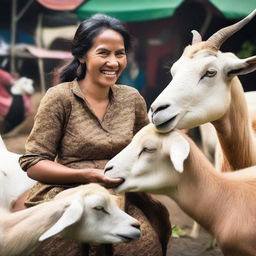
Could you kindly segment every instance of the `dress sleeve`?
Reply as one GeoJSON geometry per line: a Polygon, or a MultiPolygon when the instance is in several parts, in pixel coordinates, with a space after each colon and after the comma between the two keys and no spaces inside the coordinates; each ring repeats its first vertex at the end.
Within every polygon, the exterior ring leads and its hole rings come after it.
{"type": "Polygon", "coordinates": [[[135,117],[134,134],[135,134],[143,127],[149,123],[149,119],[148,119],[146,103],[143,97],[138,93],[136,97],[135,106],[135,117]]]}
{"type": "Polygon", "coordinates": [[[36,164],[41,160],[54,160],[58,152],[58,149],[64,130],[67,117],[68,108],[65,105],[66,100],[65,98],[65,94],[58,89],[53,87],[49,89],[41,101],[41,102],[34,120],[34,125],[25,145],[25,154],[20,157],[19,161],[21,168],[25,171],[30,167],[36,164]]]}

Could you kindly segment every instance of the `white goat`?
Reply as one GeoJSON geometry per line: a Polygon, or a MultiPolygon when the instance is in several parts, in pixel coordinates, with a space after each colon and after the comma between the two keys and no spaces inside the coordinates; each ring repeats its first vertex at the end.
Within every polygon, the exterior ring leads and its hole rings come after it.
{"type": "Polygon", "coordinates": [[[209,161],[199,149],[192,140],[188,138],[185,134],[175,131],[163,134],[157,132],[151,123],[137,133],[130,144],[112,159],[107,164],[105,168],[106,175],[112,178],[121,177],[125,181],[116,189],[120,192],[127,191],[134,192],[143,191],[160,194],[164,194],[174,199],[183,210],[216,237],[225,256],[256,256],[256,232],[255,228],[256,218],[256,205],[255,201],[256,193],[256,167],[253,167],[235,172],[223,173],[217,172],[209,161]]]}
{"type": "Polygon", "coordinates": [[[39,243],[53,236],[58,235],[66,239],[70,239],[90,243],[113,243],[128,242],[141,236],[139,222],[121,210],[117,205],[113,196],[104,188],[96,184],[89,184],[66,190],[60,193],[52,200],[18,212],[12,213],[7,212],[0,209],[1,216],[0,221],[0,256],[14,256],[27,255],[33,251],[39,243]]]}
{"type": "Polygon", "coordinates": [[[25,93],[25,94],[32,95],[34,93],[33,80],[25,77],[20,77],[22,78],[17,79],[14,83],[11,88],[11,93],[15,95],[21,95],[25,93]]]}
{"type": "Polygon", "coordinates": [[[256,9],[251,14],[239,22],[228,27],[222,29],[214,34],[206,41],[201,42],[201,37],[198,32],[193,31],[193,36],[192,45],[187,46],[179,60],[172,66],[171,71],[173,78],[170,83],[156,99],[152,104],[149,115],[156,128],[161,132],[166,132],[175,128],[182,129],[188,129],[208,122],[212,122],[216,129],[224,155],[223,159],[222,170],[228,170],[245,168],[256,164],[256,152],[254,139],[243,89],[237,75],[248,74],[256,69],[256,56],[244,59],[239,59],[230,53],[222,53],[219,49],[224,41],[250,21],[256,15],[256,9]]]}
{"type": "Polygon", "coordinates": [[[18,161],[20,155],[12,152],[8,151],[0,135],[0,207],[10,210],[17,199],[24,193],[32,187],[35,183],[35,181],[29,178],[25,172],[21,168],[18,161]]]}

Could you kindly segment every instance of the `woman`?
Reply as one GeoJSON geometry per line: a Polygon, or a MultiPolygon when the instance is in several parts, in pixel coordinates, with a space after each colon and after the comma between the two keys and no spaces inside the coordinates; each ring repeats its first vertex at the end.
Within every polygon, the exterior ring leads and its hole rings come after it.
{"type": "MultiPolygon", "coordinates": [[[[41,102],[32,131],[26,143],[26,152],[20,159],[20,165],[27,173],[29,177],[39,181],[32,190],[26,202],[26,206],[31,206],[52,198],[63,189],[81,184],[94,182],[109,188],[115,187],[122,181],[118,179],[111,179],[104,176],[103,171],[106,162],[114,156],[126,146],[138,130],[148,123],[145,103],[138,91],[130,87],[115,85],[118,78],[127,65],[126,53],[130,48],[130,37],[124,26],[120,21],[106,15],[98,14],[80,24],[75,34],[72,44],[73,61],[65,67],[60,75],[61,84],[50,88],[41,102]]],[[[166,247],[170,233],[170,225],[167,210],[160,204],[154,201],[144,193],[136,194],[119,195],[120,206],[142,223],[142,238],[128,244],[114,245],[113,255],[150,255],[158,256],[166,254],[166,247]]],[[[63,251],[59,254],[57,243],[53,241],[52,246],[45,245],[44,249],[39,250],[38,255],[62,255],[63,251]]],[[[103,255],[104,248],[95,246],[83,246],[83,250],[88,249],[88,255],[103,255]]],[[[81,248],[73,246],[65,241],[58,241],[66,248],[74,248],[67,255],[80,255],[81,248]]]]}

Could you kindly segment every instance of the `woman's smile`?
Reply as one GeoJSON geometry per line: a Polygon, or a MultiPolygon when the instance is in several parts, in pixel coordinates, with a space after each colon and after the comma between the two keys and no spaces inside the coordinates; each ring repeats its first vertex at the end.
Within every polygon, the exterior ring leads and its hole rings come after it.
{"type": "Polygon", "coordinates": [[[111,78],[117,78],[118,72],[118,70],[110,71],[112,70],[101,70],[101,73],[105,75],[106,77],[111,78]]]}

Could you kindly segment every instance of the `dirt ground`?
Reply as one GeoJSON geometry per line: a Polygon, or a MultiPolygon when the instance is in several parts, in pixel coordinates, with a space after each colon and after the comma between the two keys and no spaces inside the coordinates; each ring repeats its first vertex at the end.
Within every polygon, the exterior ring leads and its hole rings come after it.
{"type": "MultiPolygon", "coordinates": [[[[223,255],[218,247],[211,249],[207,249],[211,241],[211,236],[205,231],[201,227],[199,236],[197,239],[193,239],[187,236],[178,238],[171,238],[169,243],[168,250],[168,256],[223,256],[223,255]]],[[[178,207],[174,201],[165,196],[154,196],[158,199],[165,204],[169,211],[172,225],[177,225],[185,232],[189,233],[193,224],[193,220],[189,217],[178,207]]],[[[8,138],[4,138],[7,147],[10,151],[22,154],[24,151],[24,147],[25,141],[27,137],[27,134],[17,136],[8,138]]]]}

